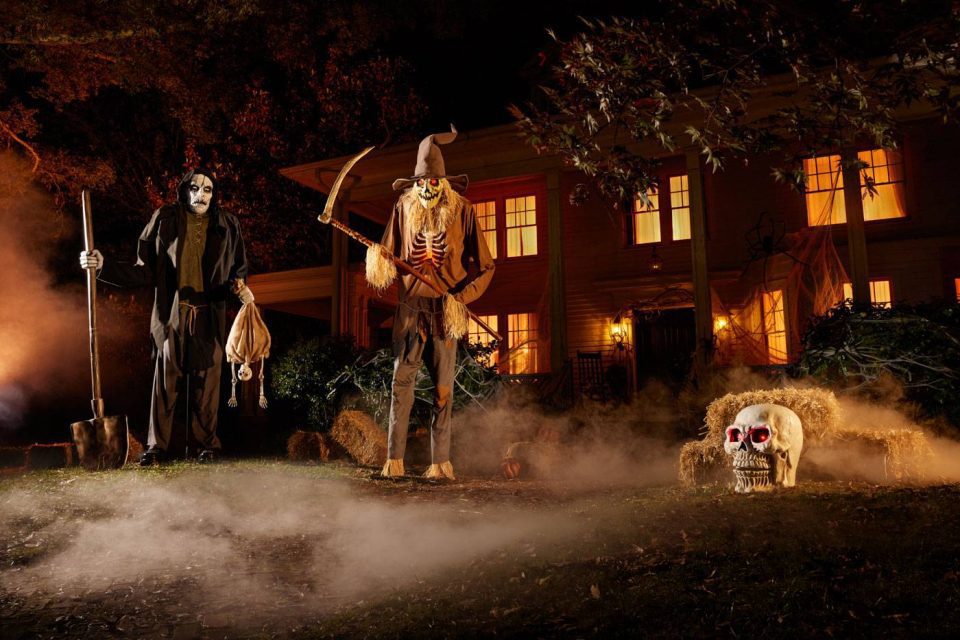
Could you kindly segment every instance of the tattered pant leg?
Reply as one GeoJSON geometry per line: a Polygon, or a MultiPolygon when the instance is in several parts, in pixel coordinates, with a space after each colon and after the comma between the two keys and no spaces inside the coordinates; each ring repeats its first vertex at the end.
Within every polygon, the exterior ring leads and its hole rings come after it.
{"type": "MultiPolygon", "coordinates": [[[[186,374],[178,365],[174,342],[175,338],[164,340],[163,348],[157,354],[155,368],[147,444],[164,451],[168,449],[172,433],[179,394],[178,385],[186,374]]],[[[223,349],[219,344],[214,344],[214,365],[203,371],[192,373],[190,377],[189,410],[191,417],[191,430],[196,441],[205,449],[220,449],[221,445],[216,433],[219,403],[220,371],[223,349]]]]}
{"type": "Polygon", "coordinates": [[[404,455],[409,425],[410,414],[414,401],[414,396],[416,377],[422,363],[424,344],[418,336],[405,343],[403,350],[395,360],[394,365],[388,435],[388,448],[387,457],[391,460],[402,460],[404,455]]]}
{"type": "Polygon", "coordinates": [[[213,365],[208,369],[191,373],[190,378],[190,398],[191,430],[194,438],[202,449],[218,450],[222,447],[216,432],[218,421],[218,413],[220,397],[221,366],[224,355],[222,347],[214,341],[213,354],[213,365]]]}
{"type": "Polygon", "coordinates": [[[182,374],[178,365],[174,351],[175,345],[171,339],[166,339],[156,356],[155,371],[153,385],[147,444],[151,447],[166,451],[170,442],[173,427],[174,415],[178,397],[177,384],[182,374]]]}
{"type": "Polygon", "coordinates": [[[451,431],[453,404],[453,391],[457,353],[457,340],[434,336],[432,340],[430,352],[427,358],[427,367],[435,388],[431,435],[431,464],[441,464],[450,460],[451,431]]]}

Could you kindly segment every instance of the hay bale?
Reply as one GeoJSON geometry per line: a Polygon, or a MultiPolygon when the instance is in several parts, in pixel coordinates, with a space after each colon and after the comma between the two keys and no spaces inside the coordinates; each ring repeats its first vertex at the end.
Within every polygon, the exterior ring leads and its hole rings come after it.
{"type": "Polygon", "coordinates": [[[287,443],[288,458],[295,462],[328,462],[331,457],[331,448],[329,439],[323,434],[316,432],[310,432],[299,430],[291,435],[287,443]]]}
{"type": "Polygon", "coordinates": [[[386,460],[387,454],[387,434],[367,415],[361,411],[342,411],[336,418],[330,432],[330,437],[346,451],[358,464],[377,467],[382,467],[386,460]]]}
{"type": "Polygon", "coordinates": [[[884,476],[891,481],[921,480],[924,468],[932,462],[934,454],[926,435],[921,431],[905,428],[883,429],[846,427],[833,433],[830,438],[821,444],[825,445],[842,446],[846,444],[864,444],[875,447],[882,453],[884,466],[884,476]]]}
{"type": "Polygon", "coordinates": [[[686,486],[692,486],[721,479],[726,472],[727,460],[722,446],[726,427],[732,424],[737,414],[747,406],[769,403],[784,406],[794,411],[800,419],[803,426],[805,447],[820,440],[837,431],[842,423],[842,410],[834,394],[829,390],[815,389],[781,388],[756,390],[726,395],[711,402],[707,409],[705,424],[707,433],[703,440],[686,443],[681,450],[679,466],[680,483],[686,486]]]}
{"type": "Polygon", "coordinates": [[[28,447],[26,455],[26,467],[31,470],[62,468],[75,465],[77,459],[73,443],[54,443],[52,444],[34,444],[28,447]]]}
{"type": "Polygon", "coordinates": [[[136,464],[139,462],[140,457],[144,451],[144,448],[142,444],[132,433],[128,431],[128,448],[127,457],[125,463],[136,464]]]}
{"type": "Polygon", "coordinates": [[[684,444],[681,449],[679,464],[679,478],[681,485],[691,487],[712,482],[720,481],[725,478],[729,480],[733,476],[724,449],[709,439],[691,441],[684,444]]]}
{"type": "Polygon", "coordinates": [[[810,389],[784,388],[782,389],[756,390],[735,394],[728,394],[714,401],[708,406],[705,421],[708,433],[721,446],[726,427],[732,424],[739,411],[748,406],[769,403],[784,406],[795,412],[803,424],[804,442],[815,441],[838,429],[842,421],[842,410],[833,392],[823,389],[810,389]]]}

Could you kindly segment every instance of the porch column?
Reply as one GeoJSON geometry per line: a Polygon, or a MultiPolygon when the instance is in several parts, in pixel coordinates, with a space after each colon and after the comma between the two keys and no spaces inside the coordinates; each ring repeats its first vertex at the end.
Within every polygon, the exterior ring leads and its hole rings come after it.
{"type": "Polygon", "coordinates": [[[565,300],[565,284],[563,270],[562,250],[563,246],[561,215],[560,170],[551,170],[546,174],[547,186],[548,243],[548,293],[550,320],[550,364],[552,372],[560,372],[567,357],[567,330],[565,300]]]}
{"type": "Polygon", "coordinates": [[[859,169],[854,165],[858,155],[855,149],[845,149],[842,154],[843,195],[846,213],[846,224],[850,270],[850,276],[852,284],[854,308],[868,308],[871,303],[869,284],[868,258],[865,234],[865,228],[859,169]]]}
{"type": "MultiPolygon", "coordinates": [[[[349,331],[347,300],[348,292],[347,288],[348,266],[348,244],[349,239],[346,235],[331,228],[332,238],[332,276],[331,317],[331,335],[338,336],[349,331]]],[[[333,208],[332,217],[346,224],[349,224],[347,208],[350,196],[349,191],[341,189],[333,208]]]]}
{"type": "Polygon", "coordinates": [[[713,356],[713,329],[712,308],[709,284],[706,247],[705,201],[699,150],[693,147],[685,149],[686,167],[688,177],[691,235],[692,267],[692,278],[695,314],[695,331],[697,346],[696,356],[703,363],[709,363],[713,356]]]}

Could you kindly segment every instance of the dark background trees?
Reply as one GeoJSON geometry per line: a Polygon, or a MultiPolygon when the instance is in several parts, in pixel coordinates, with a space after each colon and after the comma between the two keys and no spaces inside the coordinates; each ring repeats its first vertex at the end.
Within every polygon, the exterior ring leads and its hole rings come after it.
{"type": "Polygon", "coordinates": [[[604,194],[624,202],[653,185],[657,154],[691,145],[698,148],[714,171],[727,162],[769,154],[778,162],[774,175],[801,189],[806,184],[800,160],[814,152],[842,148],[859,142],[889,149],[897,144],[896,110],[919,104],[938,113],[946,120],[955,121],[960,113],[958,61],[960,53],[960,7],[947,0],[854,0],[815,3],[778,0],[677,0],[650,3],[644,16],[587,21],[582,31],[569,38],[557,37],[558,61],[540,99],[513,111],[532,145],[558,154],[591,177],[604,194]]]}

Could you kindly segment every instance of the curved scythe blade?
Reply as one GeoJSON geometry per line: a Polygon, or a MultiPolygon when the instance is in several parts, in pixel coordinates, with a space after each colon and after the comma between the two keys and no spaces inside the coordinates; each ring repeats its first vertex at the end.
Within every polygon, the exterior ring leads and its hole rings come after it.
{"type": "Polygon", "coordinates": [[[375,148],[375,146],[370,146],[363,150],[346,162],[340,171],[332,187],[328,196],[322,213],[318,216],[318,220],[322,223],[329,223],[332,215],[334,204],[344,178],[358,161],[375,148]]]}

